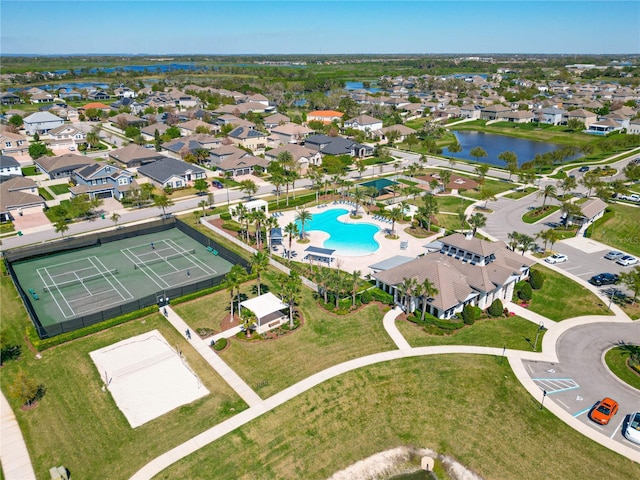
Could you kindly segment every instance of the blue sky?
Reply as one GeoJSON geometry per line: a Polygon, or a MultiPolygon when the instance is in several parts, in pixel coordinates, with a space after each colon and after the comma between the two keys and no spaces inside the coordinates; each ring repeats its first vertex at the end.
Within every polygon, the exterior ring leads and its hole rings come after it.
{"type": "Polygon", "coordinates": [[[413,53],[640,53],[640,1],[596,0],[560,0],[556,1],[522,0],[497,1],[429,0],[399,1],[384,0],[352,1],[318,1],[296,0],[282,1],[156,0],[64,1],[0,0],[0,54],[148,53],[153,54],[268,54],[413,53]]]}

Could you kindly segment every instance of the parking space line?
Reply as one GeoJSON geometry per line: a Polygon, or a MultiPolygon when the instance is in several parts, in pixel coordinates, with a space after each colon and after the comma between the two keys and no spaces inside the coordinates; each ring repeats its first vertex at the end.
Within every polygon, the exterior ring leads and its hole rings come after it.
{"type": "Polygon", "coordinates": [[[567,405],[563,402],[560,400],[556,400],[556,402],[561,404],[563,406],[568,410],[569,409],[568,405],[567,405]]]}
{"type": "Polygon", "coordinates": [[[591,410],[591,407],[584,409],[574,414],[573,415],[574,418],[576,418],[591,410]]]}
{"type": "Polygon", "coordinates": [[[616,428],[612,435],[611,434],[610,438],[613,438],[618,431],[621,427],[624,421],[624,417],[616,428]]]}

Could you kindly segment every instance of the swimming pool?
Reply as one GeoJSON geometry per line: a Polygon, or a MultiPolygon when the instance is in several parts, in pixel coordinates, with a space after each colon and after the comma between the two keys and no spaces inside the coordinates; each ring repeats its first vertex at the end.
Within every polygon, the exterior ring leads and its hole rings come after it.
{"type": "MultiPolygon", "coordinates": [[[[337,255],[352,256],[361,256],[370,254],[378,250],[379,246],[378,242],[373,239],[374,235],[381,229],[377,226],[372,224],[362,223],[344,223],[337,220],[339,216],[346,214],[348,210],[341,208],[324,211],[325,212],[313,214],[312,220],[305,223],[305,232],[316,230],[325,232],[329,234],[329,238],[323,242],[322,248],[335,249],[337,255]]],[[[299,229],[301,228],[300,221],[295,221],[299,229]]]]}

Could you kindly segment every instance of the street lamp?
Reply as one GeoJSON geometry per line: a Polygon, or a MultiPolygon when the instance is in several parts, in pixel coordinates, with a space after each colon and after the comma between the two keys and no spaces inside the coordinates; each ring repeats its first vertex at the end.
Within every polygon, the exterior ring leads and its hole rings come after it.
{"type": "Polygon", "coordinates": [[[540,332],[545,329],[543,322],[540,322],[539,326],[536,333],[536,336],[534,344],[534,351],[537,351],[537,345],[540,332]]]}
{"type": "Polygon", "coordinates": [[[541,401],[540,409],[543,409],[544,402],[544,398],[545,399],[547,395],[547,391],[545,390],[543,390],[543,396],[541,400],[541,401]]]}

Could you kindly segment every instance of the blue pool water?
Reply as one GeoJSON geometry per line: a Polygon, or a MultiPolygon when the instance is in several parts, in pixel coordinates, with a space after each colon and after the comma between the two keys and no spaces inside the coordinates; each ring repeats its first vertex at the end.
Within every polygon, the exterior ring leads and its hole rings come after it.
{"type": "MultiPolygon", "coordinates": [[[[379,227],[375,225],[365,223],[349,224],[338,221],[337,218],[342,215],[348,213],[348,210],[341,208],[324,211],[320,214],[314,213],[311,221],[305,223],[305,232],[314,230],[327,232],[330,236],[321,247],[336,250],[335,254],[347,256],[360,256],[369,254],[378,250],[379,245],[373,238],[375,234],[379,231],[379,227]]],[[[301,229],[300,221],[296,221],[299,229],[301,229]]]]}

